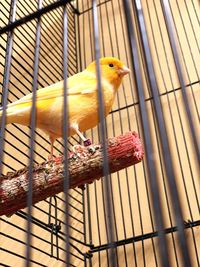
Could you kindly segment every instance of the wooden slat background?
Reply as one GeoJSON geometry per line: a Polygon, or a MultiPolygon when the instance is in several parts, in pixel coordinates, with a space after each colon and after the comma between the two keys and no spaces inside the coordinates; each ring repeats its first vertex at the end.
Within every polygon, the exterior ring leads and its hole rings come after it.
{"type": "MultiPolygon", "coordinates": [[[[165,120],[181,203],[185,220],[200,220],[198,202],[200,202],[199,193],[199,169],[195,155],[179,82],[160,2],[156,0],[143,0],[142,4],[149,42],[165,120]]],[[[114,203],[114,211],[116,223],[114,231],[118,240],[151,232],[153,231],[154,217],[147,171],[146,160],[141,163],[112,175],[111,181],[114,203]]],[[[198,0],[171,0],[170,4],[173,17],[182,66],[184,71],[184,76],[196,131],[199,133],[200,91],[200,36],[199,19],[200,9],[198,0]]],[[[39,70],[39,87],[43,87],[62,79],[62,8],[42,17],[41,52],[39,70]]],[[[115,56],[121,59],[127,66],[131,67],[127,32],[125,24],[122,1],[117,0],[101,4],[98,8],[100,34],[101,56],[115,56]]],[[[9,100],[14,101],[32,89],[32,73],[36,22],[32,21],[15,31],[9,100]]],[[[123,85],[119,89],[112,111],[107,118],[107,129],[109,137],[133,130],[139,133],[143,139],[139,110],[134,78],[131,74],[124,79],[123,85]]],[[[102,180],[88,186],[84,192],[85,202],[86,230],[86,239],[87,243],[92,239],[92,244],[97,245],[107,243],[105,224],[105,216],[103,208],[102,180]],[[89,234],[89,223],[91,228],[92,238],[89,234]],[[90,210],[90,221],[88,216],[90,210]]],[[[68,30],[71,36],[70,48],[77,56],[78,70],[84,69],[94,58],[94,52],[91,1],[79,1],[79,8],[82,13],[79,18],[79,30],[76,25],[77,40],[72,30],[68,30]],[[73,48],[73,40],[78,49],[73,48]],[[78,46],[80,40],[80,51],[78,46]]],[[[155,116],[151,97],[149,93],[142,58],[140,53],[141,68],[151,131],[150,133],[154,146],[154,157],[156,158],[160,192],[162,197],[162,207],[165,217],[165,226],[170,227],[170,215],[173,225],[175,224],[167,179],[163,166],[163,160],[156,126],[154,120],[155,116]]],[[[118,266],[145,266],[149,267],[160,266],[159,252],[156,238],[117,248],[118,266]],[[156,254],[155,261],[154,249],[156,254]]],[[[4,162],[17,170],[27,164],[28,149],[21,141],[28,144],[28,138],[24,133],[29,134],[29,128],[19,126],[25,133],[20,132],[14,125],[8,125],[6,135],[4,162]],[[18,162],[8,154],[16,156],[22,163],[18,162]]],[[[8,224],[9,222],[26,230],[26,222],[16,214],[9,218],[3,216],[0,222],[0,232],[26,242],[26,236],[24,232],[8,224]]],[[[185,230],[194,267],[198,267],[197,255],[200,259],[200,230],[198,226],[192,230],[185,230]],[[195,252],[194,239],[197,247],[195,252]]],[[[177,239],[177,233],[167,235],[167,241],[171,266],[178,266],[182,266],[177,239]],[[176,254],[179,264],[177,265],[176,254]]],[[[0,234],[0,247],[21,255],[25,256],[25,245],[0,234]]],[[[44,134],[38,130],[36,141],[43,147],[36,145],[36,160],[41,161],[47,157],[49,145],[44,134]]],[[[70,214],[83,222],[83,215],[74,208],[83,210],[82,197],[78,191],[70,190],[70,194],[80,202],[70,197],[70,202],[74,207],[70,207],[70,214]]],[[[33,249],[32,258],[47,266],[64,266],[63,262],[50,257],[33,249]]],[[[12,266],[24,266],[26,261],[1,250],[0,255],[0,262],[12,266]]],[[[21,0],[18,2],[17,19],[37,9],[37,3],[33,1],[27,5],[21,0]]],[[[92,260],[92,266],[108,266],[106,251],[99,253],[94,253],[92,260]]],[[[50,254],[50,245],[33,237],[33,245],[50,254]]],[[[50,234],[41,228],[34,225],[33,233],[50,242],[50,234]]],[[[69,72],[71,76],[77,72],[74,57],[70,55],[69,72]]],[[[37,218],[47,223],[48,216],[34,208],[33,215],[37,218]]],[[[71,217],[71,225],[76,229],[84,232],[84,225],[71,217]]],[[[98,128],[86,133],[87,137],[93,138],[93,142],[98,142],[98,128]]],[[[83,235],[71,228],[71,236],[84,241],[83,235]]],[[[83,261],[72,256],[71,261],[76,266],[84,266],[83,261]]],[[[48,203],[43,201],[36,206],[48,212],[48,203]]],[[[2,49],[1,62],[1,74],[5,63],[5,53],[2,49]]],[[[71,242],[83,251],[87,251],[87,247],[79,245],[75,240],[71,242]]],[[[58,218],[64,222],[64,215],[63,211],[58,211],[58,218]]],[[[58,200],[58,207],[64,210],[64,203],[58,200]]],[[[8,21],[4,15],[1,27],[5,25],[8,21]]],[[[6,47],[6,34],[1,44],[6,47]]],[[[60,258],[64,260],[64,254],[60,249],[60,258]]],[[[59,240],[59,246],[65,248],[64,243],[59,240]]],[[[71,246],[69,251],[79,255],[71,246]]],[[[4,173],[11,170],[4,165],[4,173]]],[[[61,144],[56,142],[56,147],[61,150],[61,144]]],[[[44,1],[44,6],[52,1],[44,1]]],[[[5,6],[9,11],[9,5],[5,2],[5,6]]],[[[72,144],[77,142],[71,138],[72,144]]],[[[2,84],[3,74],[0,78],[2,84]]]]}

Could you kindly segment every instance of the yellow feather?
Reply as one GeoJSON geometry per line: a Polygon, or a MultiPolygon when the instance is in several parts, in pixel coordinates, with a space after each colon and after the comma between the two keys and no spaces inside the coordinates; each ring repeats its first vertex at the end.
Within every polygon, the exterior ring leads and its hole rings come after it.
{"type": "MultiPolygon", "coordinates": [[[[98,123],[98,101],[97,92],[96,69],[95,62],[92,62],[84,71],[74,75],[67,79],[67,96],[69,111],[69,134],[72,135],[76,133],[75,124],[80,131],[85,131],[97,125],[98,123]]],[[[49,135],[51,140],[62,136],[63,110],[63,80],[47,87],[37,90],[37,98],[36,102],[37,112],[37,117],[36,126],[41,129],[49,135]]],[[[102,90],[104,98],[105,114],[107,116],[113,104],[115,94],[121,82],[124,75],[129,72],[124,67],[123,63],[117,59],[113,58],[102,58],[100,61],[102,81],[102,90]],[[127,72],[123,75],[122,70],[125,69],[127,72]]],[[[29,125],[32,102],[32,94],[28,94],[17,101],[12,103],[7,106],[7,123],[18,123],[24,125],[29,125]]]]}

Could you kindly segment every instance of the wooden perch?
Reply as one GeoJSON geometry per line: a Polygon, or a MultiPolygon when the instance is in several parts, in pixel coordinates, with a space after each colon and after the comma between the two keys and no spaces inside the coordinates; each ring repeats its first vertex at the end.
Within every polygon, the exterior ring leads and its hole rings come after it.
{"type": "MultiPolygon", "coordinates": [[[[68,161],[68,168],[70,180],[70,188],[81,187],[85,184],[91,183],[95,180],[103,176],[102,170],[103,158],[101,145],[93,145],[89,147],[82,147],[82,152],[70,153],[68,161]]],[[[28,168],[24,168],[18,171],[6,173],[7,175],[0,177],[0,215],[10,215],[21,209],[25,208],[27,204],[28,182],[28,168]]],[[[144,155],[142,143],[136,132],[129,132],[124,135],[108,139],[107,142],[109,167],[110,173],[113,173],[141,161],[144,155]]],[[[63,191],[63,158],[62,156],[55,159],[54,161],[44,162],[40,164],[34,165],[33,178],[33,198],[32,200],[33,204],[59,193],[63,191]]]]}

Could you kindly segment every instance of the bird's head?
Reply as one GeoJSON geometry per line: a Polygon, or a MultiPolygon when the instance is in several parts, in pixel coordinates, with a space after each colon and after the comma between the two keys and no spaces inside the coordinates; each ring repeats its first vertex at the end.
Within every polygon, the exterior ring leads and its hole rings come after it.
{"type": "MultiPolygon", "coordinates": [[[[127,74],[130,73],[130,69],[125,66],[123,62],[116,58],[112,57],[103,57],[105,58],[100,58],[100,62],[101,72],[102,77],[104,78],[113,85],[116,90],[119,86],[121,82],[123,77],[127,74]]],[[[96,73],[96,63],[94,60],[87,68],[87,70],[92,72],[96,73]]]]}

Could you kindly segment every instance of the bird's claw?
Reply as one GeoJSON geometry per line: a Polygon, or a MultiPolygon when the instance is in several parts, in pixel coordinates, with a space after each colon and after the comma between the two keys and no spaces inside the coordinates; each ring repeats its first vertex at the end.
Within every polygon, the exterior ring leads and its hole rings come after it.
{"type": "Polygon", "coordinates": [[[74,145],[72,149],[74,153],[82,153],[83,151],[83,146],[79,145],[74,145]]]}
{"type": "Polygon", "coordinates": [[[47,161],[53,161],[54,159],[54,157],[50,154],[49,154],[47,159],[49,160],[47,161]]]}
{"type": "Polygon", "coordinates": [[[48,157],[48,161],[51,162],[58,164],[61,164],[63,160],[63,156],[61,155],[54,158],[52,155],[49,155],[48,157]]]}
{"type": "MultiPolygon", "coordinates": [[[[83,146],[79,145],[74,145],[73,148],[73,152],[76,153],[81,152],[79,153],[83,152],[83,146]]],[[[89,139],[87,139],[83,142],[85,147],[92,145],[91,144],[91,140],[89,139]]]]}

